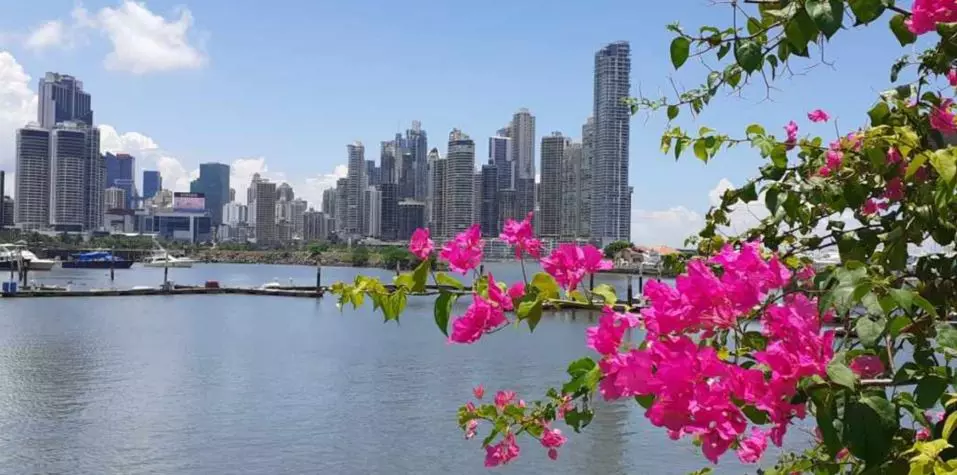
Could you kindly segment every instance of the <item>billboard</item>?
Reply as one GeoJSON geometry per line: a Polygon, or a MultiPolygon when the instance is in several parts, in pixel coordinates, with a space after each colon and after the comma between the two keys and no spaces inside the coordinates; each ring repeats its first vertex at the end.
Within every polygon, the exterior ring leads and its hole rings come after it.
{"type": "Polygon", "coordinates": [[[173,209],[177,211],[205,211],[205,195],[202,193],[178,192],[173,192],[173,209]]]}

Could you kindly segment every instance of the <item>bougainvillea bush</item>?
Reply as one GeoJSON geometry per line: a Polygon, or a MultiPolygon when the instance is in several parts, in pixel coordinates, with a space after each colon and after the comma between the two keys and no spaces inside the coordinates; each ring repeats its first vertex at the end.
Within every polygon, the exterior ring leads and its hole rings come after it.
{"type": "Polygon", "coordinates": [[[785,124],[751,125],[737,135],[703,127],[695,135],[670,125],[660,140],[663,153],[709,161],[730,147],[748,147],[766,160],[752,181],[725,193],[695,240],[700,255],[674,264],[681,271],[673,285],[650,281],[645,289],[646,306],[631,308],[619,303],[612,287],[582,285],[590,274],[611,267],[596,247],[564,244],[547,256],[532,231],[531,217],[505,223],[502,237],[522,261],[538,260],[543,271],[517,282],[498,282],[492,274],[477,275],[485,244],[478,227],[471,227],[436,250],[427,230],[417,230],[409,247],[422,264],[388,284],[367,276],[332,287],[342,305],[360,306],[368,298],[387,320],[398,320],[410,295],[435,293],[434,321],[451,344],[475,344],[512,324],[534,330],[545,309],[564,306],[593,307],[601,314],[582,340],[595,355],[568,364],[568,382],[535,400],[498,387],[494,394],[477,385],[456,416],[466,438],[480,438],[489,468],[510,463],[536,445],[555,460],[570,431],[582,431],[592,419],[594,399],[635,401],[647,419],[674,440],[689,439],[700,448],[704,465],[732,458],[766,467],[763,473],[957,474],[957,371],[957,334],[952,316],[957,297],[957,253],[938,250],[909,263],[912,249],[952,249],[957,231],[957,139],[953,100],[957,83],[957,0],[917,0],[901,7],[892,0],[743,0],[727,2],[732,26],[666,27],[675,34],[668,51],[675,69],[696,57],[707,61],[709,71],[702,85],[669,98],[627,98],[633,109],[664,113],[669,120],[701,112],[710,103],[759,82],[766,86],[804,62],[817,62],[823,46],[834,37],[865,28],[884,28],[900,42],[902,57],[889,66],[888,87],[858,119],[862,127],[822,138],[802,135],[803,124],[829,122],[826,94],[813,99],[820,102],[785,124]],[[734,207],[759,200],[768,208],[768,216],[742,235],[723,235],[734,207]],[[768,446],[780,446],[797,424],[815,426],[816,439],[806,450],[763,461],[768,446]],[[812,266],[808,256],[828,250],[839,252],[839,264],[812,266]],[[469,288],[452,275],[432,271],[434,259],[444,260],[452,273],[474,275],[469,288]],[[470,302],[464,314],[452,316],[453,304],[460,298],[470,302]],[[630,328],[641,340],[629,341],[630,328]]]}

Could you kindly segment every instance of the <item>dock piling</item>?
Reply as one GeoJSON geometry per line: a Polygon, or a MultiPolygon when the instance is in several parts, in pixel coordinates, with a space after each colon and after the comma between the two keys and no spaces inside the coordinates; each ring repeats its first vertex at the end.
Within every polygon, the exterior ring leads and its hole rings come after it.
{"type": "Polygon", "coordinates": [[[164,276],[163,289],[167,291],[169,290],[168,275],[168,271],[169,267],[168,264],[164,266],[164,276]]]}
{"type": "Polygon", "coordinates": [[[317,295],[321,295],[321,281],[322,269],[321,262],[317,260],[316,275],[316,293],[317,295]]]}
{"type": "Polygon", "coordinates": [[[111,284],[114,282],[115,278],[115,249],[111,249],[110,262],[110,276],[111,284]]]}
{"type": "Polygon", "coordinates": [[[593,291],[594,287],[594,273],[591,273],[589,277],[589,291],[593,291]]]}
{"type": "Polygon", "coordinates": [[[627,281],[627,302],[630,307],[633,303],[633,276],[629,273],[627,281]]]}

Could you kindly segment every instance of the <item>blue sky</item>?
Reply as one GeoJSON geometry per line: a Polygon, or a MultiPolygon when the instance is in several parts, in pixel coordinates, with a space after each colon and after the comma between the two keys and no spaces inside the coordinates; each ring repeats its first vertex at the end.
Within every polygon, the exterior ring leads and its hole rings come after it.
{"type": "MultiPolygon", "coordinates": [[[[486,160],[486,138],[507,123],[515,109],[528,107],[536,117],[539,137],[557,130],[577,138],[592,107],[594,52],[604,44],[618,39],[632,42],[632,92],[654,96],[671,90],[670,79],[691,88],[703,77],[703,67],[693,63],[676,75],[669,62],[666,23],[677,20],[691,29],[704,24],[730,25],[730,9],[701,0],[658,2],[606,0],[583,1],[387,2],[380,0],[328,1],[188,0],[139,3],[59,0],[0,0],[0,87],[0,167],[13,169],[11,133],[30,112],[23,84],[31,91],[45,70],[77,75],[93,95],[96,122],[113,127],[103,144],[139,154],[139,168],[160,168],[168,185],[186,183],[199,162],[214,161],[235,164],[234,187],[241,191],[253,170],[290,183],[314,205],[346,161],[346,144],[359,139],[367,145],[367,158],[378,158],[378,144],[419,119],[430,136],[430,145],[443,149],[450,128],[460,127],[478,142],[477,163],[486,160]]],[[[801,76],[778,81],[769,101],[762,85],[749,89],[743,98],[723,97],[695,122],[685,116],[677,122],[688,129],[706,125],[738,135],[752,121],[776,128],[818,106],[831,112],[845,131],[864,122],[866,108],[888,84],[888,64],[902,52],[886,28],[886,18],[875,28],[844,32],[825,48],[830,66],[821,63],[801,76]]],[[[634,241],[675,244],[698,226],[710,203],[708,194],[724,180],[739,184],[761,164],[757,155],[742,147],[705,166],[690,156],[678,162],[659,153],[659,137],[666,124],[663,116],[633,118],[630,179],[634,189],[634,241]]],[[[813,126],[801,119],[802,131],[833,134],[833,126],[813,126]]]]}

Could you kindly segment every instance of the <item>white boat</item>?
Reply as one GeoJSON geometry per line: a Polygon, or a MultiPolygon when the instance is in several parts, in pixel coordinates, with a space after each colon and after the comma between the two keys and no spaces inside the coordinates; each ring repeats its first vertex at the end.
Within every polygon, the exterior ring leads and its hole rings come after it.
{"type": "Polygon", "coordinates": [[[6,270],[17,269],[19,261],[29,261],[29,270],[44,271],[50,271],[55,265],[57,261],[46,259],[40,259],[26,247],[25,243],[19,242],[15,244],[0,244],[0,269],[6,270]]]}
{"type": "Polygon", "coordinates": [[[167,252],[158,252],[152,256],[143,264],[145,267],[170,268],[190,268],[196,261],[185,257],[181,258],[169,255],[167,252]]]}

